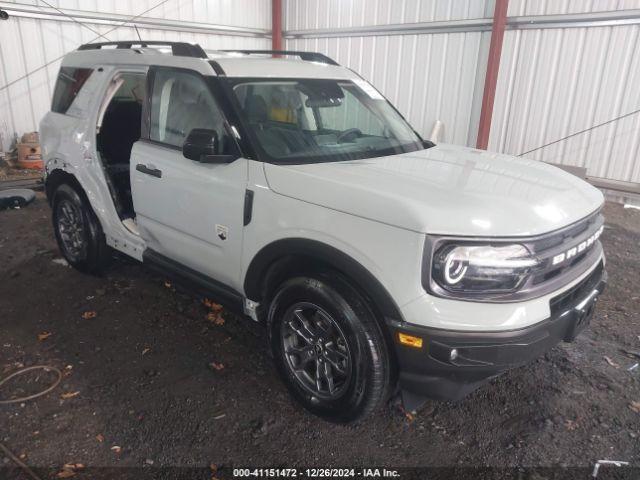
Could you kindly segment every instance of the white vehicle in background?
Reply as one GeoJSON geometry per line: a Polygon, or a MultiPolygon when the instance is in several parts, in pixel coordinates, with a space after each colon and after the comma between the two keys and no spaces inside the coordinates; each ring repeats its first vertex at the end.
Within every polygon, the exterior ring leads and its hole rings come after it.
{"type": "Polygon", "coordinates": [[[399,390],[410,409],[425,397],[458,400],[505,370],[528,362],[561,341],[571,341],[588,323],[606,280],[603,251],[598,239],[603,227],[601,193],[580,179],[543,163],[451,145],[435,145],[422,139],[380,93],[356,73],[317,53],[255,51],[207,52],[192,44],[135,41],[84,45],[63,60],[51,110],[40,123],[46,170],[46,191],[52,206],[54,231],[62,253],[71,265],[85,272],[100,272],[115,249],[265,325],[274,359],[291,394],[309,411],[336,422],[361,420],[399,390]]]}

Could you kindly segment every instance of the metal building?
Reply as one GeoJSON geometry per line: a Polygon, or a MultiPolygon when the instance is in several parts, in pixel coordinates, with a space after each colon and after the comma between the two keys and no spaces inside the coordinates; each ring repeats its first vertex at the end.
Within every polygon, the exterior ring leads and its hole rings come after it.
{"type": "Polygon", "coordinates": [[[64,54],[87,42],[132,39],[141,38],[149,40],[172,40],[198,43],[205,48],[270,48],[271,0],[146,0],[140,1],[118,0],[60,0],[40,1],[19,0],[10,2],[0,0],[0,8],[9,14],[9,21],[0,22],[0,147],[7,149],[16,134],[37,130],[40,119],[49,108],[60,60],[64,54]]]}
{"type": "Polygon", "coordinates": [[[488,62],[497,3],[507,5],[506,0],[281,0],[248,0],[147,0],[140,2],[117,0],[20,0],[0,3],[13,19],[0,23],[0,144],[6,149],[16,134],[37,129],[38,120],[48,108],[60,56],[82,43],[107,38],[111,40],[138,38],[191,41],[209,48],[269,48],[274,24],[273,44],[279,43],[282,20],[283,48],[320,51],[361,73],[398,107],[422,135],[429,137],[436,122],[441,122],[439,140],[525,156],[544,161],[583,168],[596,184],[601,178],[622,189],[640,190],[640,113],[640,53],[640,0],[509,0],[504,19],[506,29],[497,60],[488,62]],[[483,118],[483,104],[488,84],[494,96],[492,115],[483,118]],[[496,83],[484,82],[488,66],[495,62],[496,83]],[[583,130],[587,131],[545,147],[538,148],[583,130]],[[271,16],[275,5],[281,14],[271,16]]]}
{"type": "MultiPolygon", "coordinates": [[[[444,122],[441,141],[476,146],[495,3],[489,0],[285,0],[285,39],[287,48],[318,50],[359,71],[387,96],[422,134],[428,137],[436,121],[444,122]]],[[[508,9],[488,145],[488,149],[518,155],[640,108],[640,0],[510,0],[508,9]]],[[[585,168],[588,176],[635,183],[631,185],[616,183],[624,188],[638,189],[640,181],[640,113],[632,115],[525,155],[539,160],[585,168]]]]}

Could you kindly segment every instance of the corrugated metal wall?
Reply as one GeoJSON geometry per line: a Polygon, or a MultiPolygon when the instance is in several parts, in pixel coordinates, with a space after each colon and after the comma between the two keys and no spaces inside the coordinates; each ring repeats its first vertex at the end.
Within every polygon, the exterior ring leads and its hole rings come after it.
{"type": "Polygon", "coordinates": [[[284,11],[285,31],[299,30],[396,24],[403,23],[428,22],[450,20],[457,20],[484,17],[487,4],[492,2],[485,0],[284,0],[284,11]]]}
{"type": "Polygon", "coordinates": [[[541,15],[568,14],[611,11],[619,10],[638,9],[640,4],[637,0],[509,0],[508,16],[541,15]]]}
{"type": "MultiPolygon", "coordinates": [[[[514,154],[519,154],[615,118],[640,108],[640,24],[600,27],[514,30],[506,31],[500,68],[489,149],[514,154]]],[[[525,155],[534,159],[587,168],[587,175],[631,182],[640,182],[640,114],[636,114],[525,155]]],[[[640,1],[603,0],[588,2],[510,0],[509,16],[572,13],[640,8],[640,1]]]]}
{"type": "MultiPolygon", "coordinates": [[[[59,64],[56,59],[83,43],[94,41],[107,41],[88,28],[63,18],[35,19],[25,17],[11,16],[9,20],[0,22],[0,126],[1,146],[7,150],[14,134],[36,130],[40,119],[49,108],[59,64]],[[26,73],[36,71],[22,80],[26,73]],[[44,68],[38,68],[53,61],[44,68]]],[[[145,18],[179,20],[185,23],[196,22],[200,25],[213,24],[263,30],[263,35],[227,32],[223,34],[197,33],[193,30],[184,32],[172,27],[152,28],[146,27],[141,23],[138,27],[141,38],[155,40],[173,40],[199,43],[205,48],[269,48],[271,43],[268,37],[271,27],[271,0],[169,0],[164,3],[160,0],[125,1],[121,0],[48,0],[49,4],[61,9],[69,9],[120,15],[130,18],[148,10],[140,20],[145,18]]],[[[117,28],[118,21],[82,20],[90,27],[111,40],[136,39],[137,35],[131,24],[117,28]]],[[[44,12],[56,12],[37,1],[23,1],[24,5],[40,5],[44,12]]],[[[13,2],[17,8],[21,3],[13,2]]],[[[6,5],[10,2],[0,2],[6,5]]]]}
{"type": "MultiPolygon", "coordinates": [[[[479,32],[430,34],[357,36],[334,38],[288,38],[285,46],[290,49],[312,50],[326,53],[340,63],[354,69],[378,88],[403,114],[418,131],[428,137],[436,119],[445,122],[444,141],[465,144],[475,137],[484,75],[483,57],[481,45],[489,41],[489,33],[479,32]]],[[[393,0],[285,0],[285,31],[317,29],[470,19],[484,17],[487,11],[485,0],[393,0]]]]}
{"type": "MultiPolygon", "coordinates": [[[[471,146],[475,145],[490,33],[474,27],[473,21],[466,22],[468,29],[477,31],[417,34],[400,30],[385,36],[373,26],[393,24],[473,19],[493,16],[493,0],[285,0],[285,28],[288,32],[287,47],[320,51],[361,73],[394,103],[420,133],[428,137],[434,122],[441,119],[445,126],[443,141],[471,146]]],[[[546,24],[539,28],[508,26],[504,41],[489,150],[518,154],[640,108],[640,25],[619,25],[613,26],[565,27],[546,24]]],[[[538,160],[586,167],[588,175],[640,183],[640,113],[527,155],[538,160]]],[[[561,15],[640,9],[640,0],[510,0],[508,17],[539,21],[535,16],[561,15]]]]}
{"type": "MultiPolygon", "coordinates": [[[[490,21],[474,21],[492,16],[494,0],[283,0],[287,48],[320,51],[361,73],[386,95],[424,136],[428,137],[436,119],[444,122],[443,142],[475,145],[490,34],[490,21]],[[418,31],[371,31],[377,26],[419,23],[418,31]],[[460,27],[437,32],[419,30],[428,22],[460,23],[460,27]],[[345,32],[350,28],[364,29],[358,32],[345,32]]],[[[505,35],[489,149],[518,154],[625,113],[640,107],[640,24],[608,26],[508,29],[505,35]]],[[[36,129],[38,121],[48,107],[59,62],[37,69],[84,42],[93,41],[97,34],[69,21],[20,17],[0,23],[0,133],[5,149],[12,134],[36,129]],[[27,78],[14,82],[35,69],[27,78]]],[[[144,38],[195,41],[208,48],[269,48],[270,0],[141,0],[50,0],[55,7],[133,16],[152,8],[144,17],[243,27],[263,30],[262,38],[228,31],[218,34],[146,26],[139,31],[144,38]]],[[[640,115],[634,115],[527,155],[540,160],[586,167],[589,175],[640,183],[640,115]]],[[[509,18],[598,12],[640,8],[640,0],[510,0],[509,18]]],[[[129,26],[114,30],[107,36],[113,40],[135,38],[135,31],[129,26]]],[[[88,23],[101,33],[109,32],[118,22],[88,23]]],[[[44,5],[33,0],[30,5],[44,5]]]]}

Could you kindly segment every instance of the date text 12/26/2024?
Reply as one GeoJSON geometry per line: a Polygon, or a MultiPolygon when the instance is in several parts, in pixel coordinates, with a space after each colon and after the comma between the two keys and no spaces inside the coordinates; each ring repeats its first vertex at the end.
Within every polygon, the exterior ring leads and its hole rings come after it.
{"type": "Polygon", "coordinates": [[[301,469],[295,468],[233,468],[233,478],[397,478],[401,476],[397,470],[382,468],[305,468],[301,469]]]}

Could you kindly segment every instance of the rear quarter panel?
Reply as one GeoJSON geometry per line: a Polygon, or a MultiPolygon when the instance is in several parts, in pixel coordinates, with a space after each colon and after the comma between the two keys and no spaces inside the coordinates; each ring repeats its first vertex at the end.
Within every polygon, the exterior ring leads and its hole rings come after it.
{"type": "Polygon", "coordinates": [[[142,249],[140,240],[132,236],[123,226],[115,209],[96,147],[96,130],[97,110],[105,94],[108,81],[113,75],[114,67],[101,67],[100,71],[96,65],[94,71],[84,85],[65,114],[49,111],[40,122],[41,145],[46,178],[54,170],[59,169],[74,175],[82,187],[107,236],[107,242],[113,246],[115,240],[128,243],[132,246],[127,253],[141,260],[142,249]]]}

